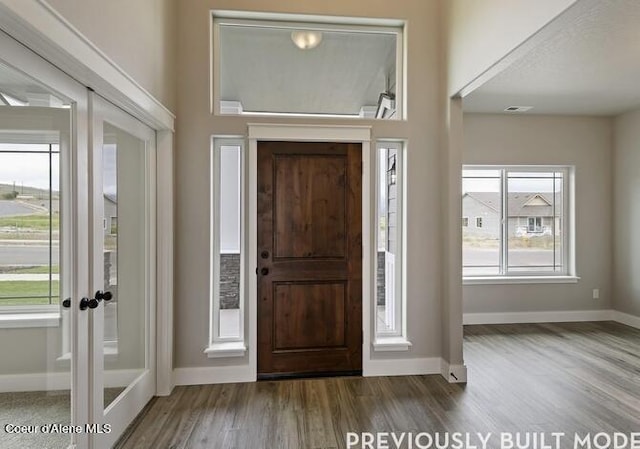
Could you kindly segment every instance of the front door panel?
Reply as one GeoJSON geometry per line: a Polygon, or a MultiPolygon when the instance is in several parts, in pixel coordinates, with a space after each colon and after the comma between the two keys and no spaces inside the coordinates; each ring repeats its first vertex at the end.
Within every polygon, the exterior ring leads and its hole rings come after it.
{"type": "Polygon", "coordinates": [[[361,196],[361,148],[359,144],[272,142],[258,142],[258,342],[258,376],[357,372],[361,370],[362,295],[361,196]]]}

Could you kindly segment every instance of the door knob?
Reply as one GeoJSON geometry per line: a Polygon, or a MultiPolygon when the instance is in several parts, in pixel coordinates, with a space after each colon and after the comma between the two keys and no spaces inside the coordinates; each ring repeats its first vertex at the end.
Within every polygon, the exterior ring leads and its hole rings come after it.
{"type": "Polygon", "coordinates": [[[70,308],[71,306],[71,298],[67,298],[62,301],[62,306],[65,308],[70,308]]]}
{"type": "Polygon", "coordinates": [[[262,251],[261,254],[261,258],[263,259],[267,259],[269,256],[269,252],[267,251],[262,251]]]}
{"type": "Polygon", "coordinates": [[[260,272],[261,272],[262,275],[268,275],[269,273],[269,269],[265,267],[263,268],[262,268],[260,272]]]}
{"type": "Polygon", "coordinates": [[[113,297],[112,293],[108,291],[102,291],[98,290],[95,294],[95,299],[99,301],[110,301],[113,297]]]}
{"type": "Polygon", "coordinates": [[[82,298],[79,305],[81,311],[82,310],[86,310],[87,308],[94,309],[99,305],[99,301],[95,299],[82,298]]]}

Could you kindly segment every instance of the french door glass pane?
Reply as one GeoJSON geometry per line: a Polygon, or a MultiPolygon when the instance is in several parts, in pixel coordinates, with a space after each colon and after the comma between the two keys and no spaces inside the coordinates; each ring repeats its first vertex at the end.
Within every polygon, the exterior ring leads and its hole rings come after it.
{"type": "Polygon", "coordinates": [[[59,175],[60,167],[59,144],[0,144],[0,277],[0,306],[14,306],[18,307],[59,304],[59,264],[60,198],[59,175]]]}
{"type": "Polygon", "coordinates": [[[147,267],[146,263],[147,245],[147,212],[146,173],[147,159],[146,142],[108,123],[104,123],[103,158],[103,187],[104,289],[112,294],[112,299],[104,304],[104,405],[106,409],[146,368],[145,340],[147,333],[147,267]]]}
{"type": "MultiPolygon", "coordinates": [[[[71,424],[71,377],[70,310],[61,307],[61,299],[70,298],[73,282],[69,255],[70,231],[67,226],[70,210],[68,180],[72,175],[69,167],[71,110],[62,106],[68,102],[53,95],[43,86],[0,62],[0,361],[0,421],[1,425],[35,426],[39,429],[42,424],[71,424]]],[[[4,448],[25,448],[30,447],[67,448],[71,442],[71,435],[62,433],[14,433],[1,431],[0,446],[4,448]]]]}

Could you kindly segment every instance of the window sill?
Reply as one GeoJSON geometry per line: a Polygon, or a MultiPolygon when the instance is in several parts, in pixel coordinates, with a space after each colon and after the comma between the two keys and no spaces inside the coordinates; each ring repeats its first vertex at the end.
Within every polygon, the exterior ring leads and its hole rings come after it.
{"type": "Polygon", "coordinates": [[[404,337],[379,337],[374,340],[373,345],[373,350],[376,352],[392,352],[408,351],[412,344],[404,337]]]}
{"type": "Polygon", "coordinates": [[[0,314],[0,329],[15,328],[45,328],[60,327],[60,314],[57,312],[50,312],[48,313],[4,313],[0,314]]]}
{"type": "Polygon", "coordinates": [[[246,353],[247,348],[243,342],[217,342],[212,344],[203,352],[210,358],[243,357],[246,353]]]}
{"type": "Polygon", "coordinates": [[[463,277],[463,285],[489,285],[512,284],[570,284],[577,283],[581,278],[577,276],[492,276],[488,277],[463,277]]]}

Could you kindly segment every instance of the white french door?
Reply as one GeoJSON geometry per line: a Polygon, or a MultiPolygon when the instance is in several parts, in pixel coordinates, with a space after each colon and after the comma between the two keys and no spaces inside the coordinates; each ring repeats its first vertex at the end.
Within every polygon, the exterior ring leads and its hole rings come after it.
{"type": "Polygon", "coordinates": [[[7,448],[45,447],[53,449],[105,449],[111,447],[156,391],[155,345],[156,155],[155,131],[103,99],[0,31],[0,359],[0,447],[7,448]]]}
{"type": "Polygon", "coordinates": [[[91,285],[93,294],[90,307],[94,307],[91,317],[91,352],[92,392],[91,423],[105,425],[91,435],[94,449],[109,449],[156,391],[155,352],[155,291],[155,132],[139,121],[95,94],[91,94],[92,111],[91,178],[91,249],[91,285]]]}

